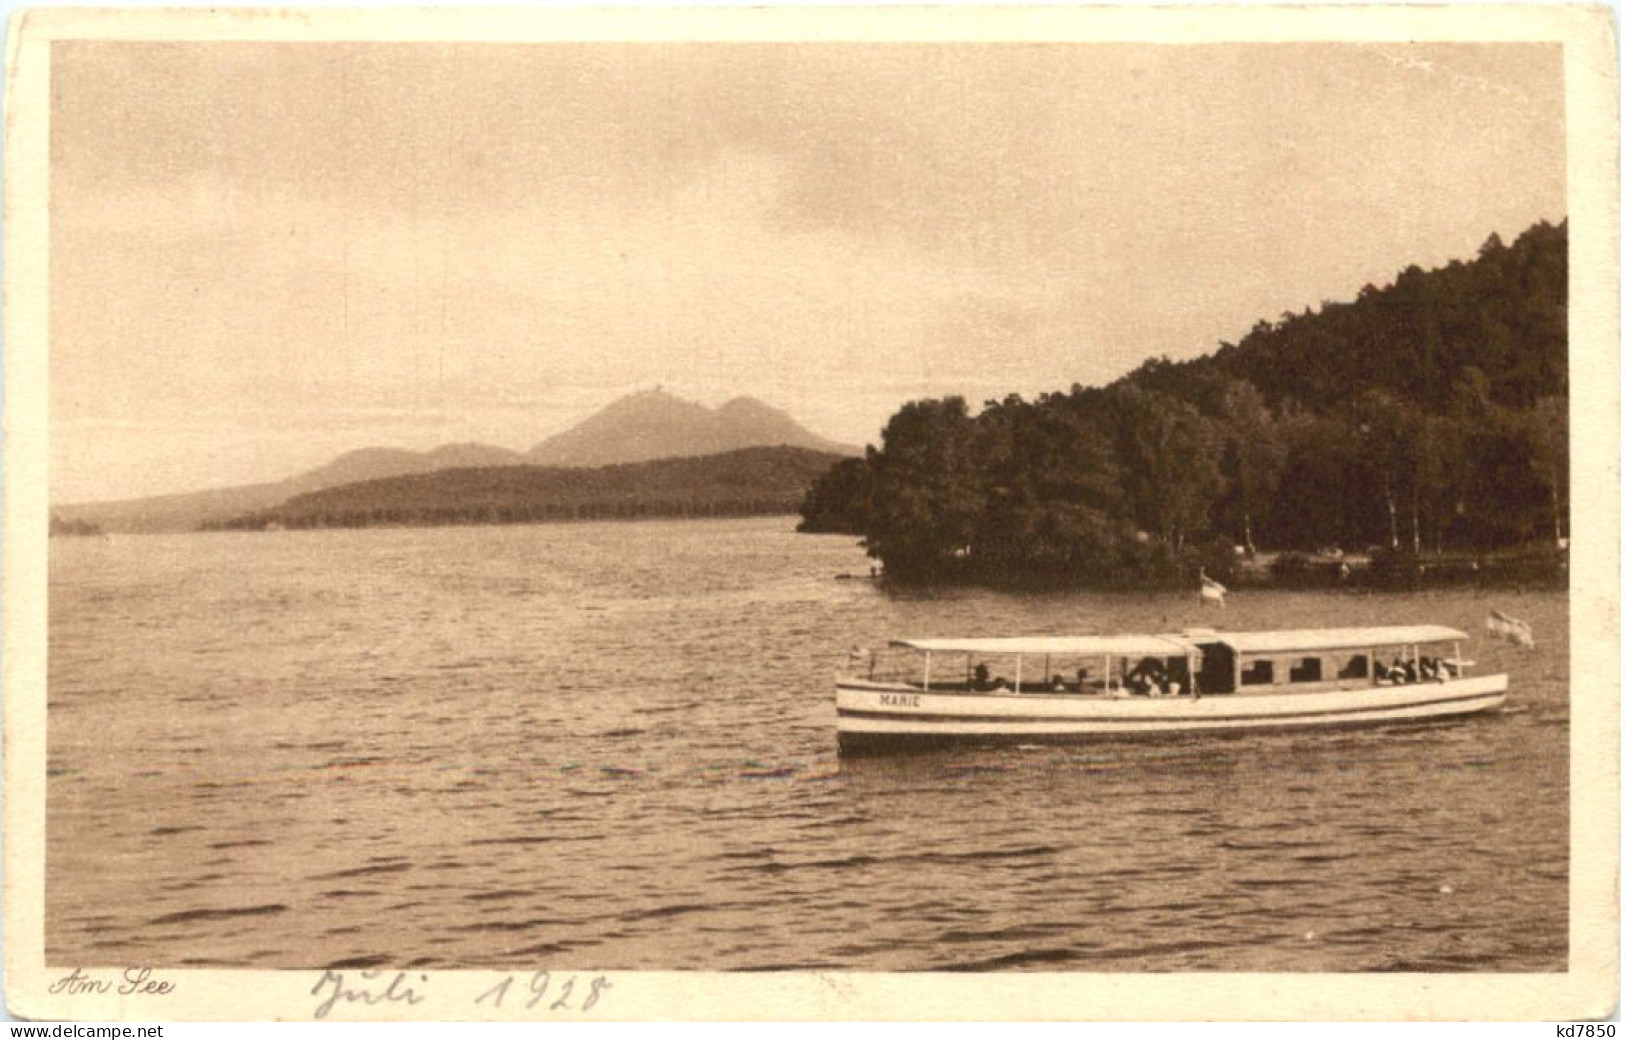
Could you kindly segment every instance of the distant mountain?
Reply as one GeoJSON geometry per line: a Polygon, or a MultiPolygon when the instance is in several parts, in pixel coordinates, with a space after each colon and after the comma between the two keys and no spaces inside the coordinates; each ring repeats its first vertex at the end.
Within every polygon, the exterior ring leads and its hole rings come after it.
{"type": "Polygon", "coordinates": [[[285,482],[294,489],[285,496],[358,482],[444,469],[515,465],[527,461],[521,453],[498,447],[469,442],[443,445],[425,452],[388,448],[366,448],[345,453],[326,465],[285,482]]]}
{"type": "Polygon", "coordinates": [[[654,459],[711,455],[751,447],[783,445],[838,455],[858,455],[861,450],[812,434],[784,412],[749,397],[738,397],[715,409],[684,400],[658,389],[623,397],[572,428],[539,443],[528,452],[527,461],[537,465],[588,467],[648,461],[654,459]]]}
{"type": "Polygon", "coordinates": [[[142,533],[192,531],[208,521],[222,519],[247,511],[270,506],[289,498],[288,481],[284,481],[115,501],[53,505],[51,512],[65,522],[91,524],[109,533],[137,532],[142,533]]]}
{"type": "Polygon", "coordinates": [[[592,468],[578,467],[506,466],[441,470],[349,484],[295,496],[283,503],[209,525],[225,529],[301,528],[511,523],[668,517],[681,518],[792,514],[814,481],[842,456],[787,446],[747,448],[725,453],[592,468]]]}
{"type": "Polygon", "coordinates": [[[345,453],[326,465],[281,481],[117,501],[73,504],[52,507],[53,513],[65,522],[89,523],[109,532],[143,532],[188,531],[252,511],[267,509],[300,494],[357,482],[459,467],[515,465],[524,461],[523,455],[506,449],[474,443],[448,444],[425,452],[386,448],[368,448],[345,453]]]}
{"type": "Polygon", "coordinates": [[[53,512],[65,522],[90,523],[107,532],[191,531],[249,513],[267,510],[301,494],[353,484],[448,470],[533,465],[588,467],[648,461],[662,458],[707,456],[749,447],[788,446],[837,455],[857,455],[860,450],[824,439],[807,431],[785,413],[748,397],[739,397],[716,409],[685,401],[658,389],[623,397],[567,431],[538,444],[527,454],[478,443],[454,443],[421,452],[377,446],[351,451],[318,468],[281,481],[117,501],[53,505],[53,512]]]}

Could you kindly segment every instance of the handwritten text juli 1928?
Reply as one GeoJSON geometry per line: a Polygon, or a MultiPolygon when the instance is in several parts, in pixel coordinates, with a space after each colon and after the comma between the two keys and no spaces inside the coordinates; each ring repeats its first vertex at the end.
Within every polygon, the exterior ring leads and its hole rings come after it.
{"type": "MultiPolygon", "coordinates": [[[[428,999],[430,979],[428,974],[371,970],[349,975],[328,968],[309,992],[320,999],[313,1012],[315,1018],[326,1018],[336,1005],[357,1003],[367,1006],[386,1004],[418,1005],[428,999]]],[[[523,1010],[570,1011],[591,1011],[611,984],[604,976],[596,976],[579,988],[575,976],[565,977],[557,990],[550,993],[553,978],[548,971],[533,972],[515,998],[524,1000],[523,1010]]],[[[474,1000],[475,1004],[500,1009],[514,984],[515,975],[504,975],[474,1000]]]]}

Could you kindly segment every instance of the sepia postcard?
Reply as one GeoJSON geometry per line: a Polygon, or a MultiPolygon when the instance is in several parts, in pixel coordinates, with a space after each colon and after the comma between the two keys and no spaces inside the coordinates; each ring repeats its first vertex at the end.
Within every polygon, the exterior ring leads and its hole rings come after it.
{"type": "Polygon", "coordinates": [[[16,1018],[139,1021],[804,1019],[1575,1020],[1616,1013],[1619,969],[1619,128],[1615,27],[1604,7],[1332,7],[31,10],[11,20],[5,106],[5,1004],[16,1018]]]}

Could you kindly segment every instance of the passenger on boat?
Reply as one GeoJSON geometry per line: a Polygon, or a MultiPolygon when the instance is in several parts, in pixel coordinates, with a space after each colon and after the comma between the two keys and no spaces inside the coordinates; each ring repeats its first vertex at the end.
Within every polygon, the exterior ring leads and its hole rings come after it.
{"type": "Polygon", "coordinates": [[[1128,681],[1139,688],[1144,695],[1153,696],[1161,695],[1162,686],[1166,679],[1165,669],[1162,662],[1152,657],[1145,657],[1140,661],[1127,677],[1128,681]]]}
{"type": "Polygon", "coordinates": [[[990,675],[988,667],[985,663],[978,663],[975,667],[973,674],[973,680],[974,688],[978,690],[986,690],[988,687],[990,675]]]}
{"type": "Polygon", "coordinates": [[[1388,667],[1380,661],[1375,661],[1373,667],[1373,674],[1375,681],[1378,685],[1391,683],[1392,679],[1388,667]]]}
{"type": "Polygon", "coordinates": [[[1062,675],[1058,673],[1053,676],[1051,683],[1051,688],[1052,692],[1066,692],[1067,686],[1062,675]]]}
{"type": "Polygon", "coordinates": [[[1405,676],[1407,684],[1414,684],[1420,681],[1420,677],[1418,671],[1416,662],[1414,659],[1405,663],[1405,676]]]}

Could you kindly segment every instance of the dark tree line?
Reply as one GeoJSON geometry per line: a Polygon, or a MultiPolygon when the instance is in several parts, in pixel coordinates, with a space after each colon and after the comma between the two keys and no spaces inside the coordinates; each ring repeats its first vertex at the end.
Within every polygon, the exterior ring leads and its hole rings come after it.
{"type": "Polygon", "coordinates": [[[50,537],[88,537],[99,536],[103,534],[103,529],[98,525],[90,521],[81,519],[68,519],[53,515],[50,520],[49,533],[50,537]]]}
{"type": "Polygon", "coordinates": [[[1270,550],[1378,549],[1420,558],[1559,542],[1567,535],[1567,225],[1536,224],[1509,247],[1491,235],[1476,259],[1425,272],[1411,266],[1388,287],[1366,286],[1355,300],[1259,323],[1243,339],[1206,357],[1178,363],[1156,358],[1109,386],[987,402],[975,415],[960,398],[910,402],[897,412],[864,458],[841,461],[821,477],[804,500],[802,531],[853,532],[896,578],[1107,585],[1189,580],[1201,566],[1219,577],[1232,567],[1236,546],[1270,550]]]}
{"type": "Polygon", "coordinates": [[[745,497],[711,500],[663,501],[635,500],[517,506],[481,506],[430,508],[340,508],[329,511],[311,510],[284,516],[271,510],[204,524],[202,530],[238,530],[352,528],[387,526],[456,526],[549,523],[584,521],[650,519],[708,519],[782,515],[795,512],[795,496],[745,497]]]}
{"type": "Polygon", "coordinates": [[[817,477],[837,456],[799,448],[780,446],[743,449],[709,456],[683,457],[601,467],[498,466],[442,470],[348,484],[296,496],[275,507],[206,525],[205,530],[241,530],[533,523],[613,519],[734,517],[793,514],[817,477]]]}

